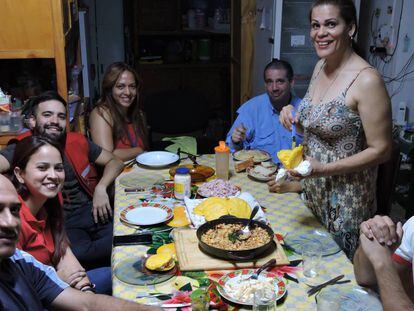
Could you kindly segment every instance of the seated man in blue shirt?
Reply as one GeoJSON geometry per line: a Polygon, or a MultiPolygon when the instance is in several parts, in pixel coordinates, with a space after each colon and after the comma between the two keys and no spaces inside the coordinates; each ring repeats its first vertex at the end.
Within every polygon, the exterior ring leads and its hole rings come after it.
{"type": "MultiPolygon", "coordinates": [[[[264,70],[264,77],[266,92],[251,99],[242,105],[237,111],[238,116],[228,134],[226,140],[232,152],[243,149],[258,149],[266,151],[271,155],[272,159],[275,163],[281,163],[277,157],[277,151],[284,149],[291,149],[292,145],[292,135],[279,121],[279,113],[284,106],[291,104],[297,109],[301,101],[299,97],[294,96],[290,91],[294,84],[293,75],[293,70],[290,64],[285,61],[275,59],[267,64],[264,70]]],[[[301,186],[299,182],[287,182],[277,183],[273,180],[268,183],[270,192],[284,193],[285,192],[301,192],[301,186]]],[[[301,137],[296,137],[297,144],[301,142],[301,137]]]]}
{"type": "Polygon", "coordinates": [[[161,310],[163,309],[138,304],[104,295],[93,294],[90,287],[83,291],[74,289],[59,279],[56,272],[52,267],[44,265],[36,260],[29,254],[16,249],[16,245],[21,225],[20,221],[19,212],[21,205],[16,191],[10,181],[0,174],[0,310],[37,310],[41,311],[46,309],[61,310],[135,310],[140,311],[161,310]]]}
{"type": "Polygon", "coordinates": [[[242,105],[237,111],[238,116],[228,134],[226,140],[232,152],[243,149],[258,149],[266,151],[270,154],[275,164],[280,162],[276,155],[278,151],[284,149],[291,149],[292,143],[291,132],[284,128],[279,121],[279,113],[284,106],[290,104],[297,108],[301,100],[290,92],[294,84],[293,77],[293,70],[290,64],[282,60],[275,59],[265,66],[264,73],[264,77],[266,92],[251,99],[242,105]]]}

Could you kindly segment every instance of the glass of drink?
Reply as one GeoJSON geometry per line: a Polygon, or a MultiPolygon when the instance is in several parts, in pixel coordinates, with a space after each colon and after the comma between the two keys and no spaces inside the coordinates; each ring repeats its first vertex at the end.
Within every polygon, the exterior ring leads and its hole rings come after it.
{"type": "Polygon", "coordinates": [[[302,244],[303,273],[305,277],[312,278],[318,275],[318,269],[319,271],[321,261],[322,245],[319,241],[307,241],[302,244]]]}
{"type": "Polygon", "coordinates": [[[268,287],[267,288],[263,288],[259,289],[254,292],[253,303],[253,310],[256,311],[271,311],[276,310],[277,306],[277,302],[275,289],[272,289],[268,287]]]}

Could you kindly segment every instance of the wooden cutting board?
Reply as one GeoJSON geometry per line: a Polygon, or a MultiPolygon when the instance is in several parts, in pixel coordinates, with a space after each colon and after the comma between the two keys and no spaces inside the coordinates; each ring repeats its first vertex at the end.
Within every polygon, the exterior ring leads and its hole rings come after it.
{"type": "Polygon", "coordinates": [[[280,243],[275,239],[277,246],[274,252],[257,260],[248,262],[234,262],[221,259],[215,258],[202,252],[199,248],[196,234],[196,230],[190,229],[174,229],[173,234],[179,265],[181,271],[218,270],[225,269],[255,268],[260,266],[269,260],[276,257],[277,265],[286,265],[290,263],[280,243]]]}

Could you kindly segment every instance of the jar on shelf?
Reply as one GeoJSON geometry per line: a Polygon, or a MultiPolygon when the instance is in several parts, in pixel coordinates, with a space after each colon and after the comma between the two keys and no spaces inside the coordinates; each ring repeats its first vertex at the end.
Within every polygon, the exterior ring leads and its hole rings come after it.
{"type": "Polygon", "coordinates": [[[6,111],[1,111],[0,114],[0,133],[6,133],[10,132],[10,112],[6,111]]]}
{"type": "Polygon", "coordinates": [[[174,178],[174,194],[175,198],[179,200],[183,200],[185,196],[186,197],[190,197],[191,193],[191,177],[189,173],[189,169],[185,167],[180,167],[176,169],[176,172],[174,178]]]}

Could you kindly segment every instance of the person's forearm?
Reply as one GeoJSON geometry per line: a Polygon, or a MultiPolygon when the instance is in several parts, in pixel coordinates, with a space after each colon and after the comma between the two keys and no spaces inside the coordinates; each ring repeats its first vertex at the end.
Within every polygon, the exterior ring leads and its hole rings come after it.
{"type": "Polygon", "coordinates": [[[354,266],[354,272],[356,279],[357,283],[362,286],[370,287],[377,284],[376,278],[375,271],[371,263],[361,248],[358,248],[354,256],[353,262],[354,266]]]}
{"type": "Polygon", "coordinates": [[[133,159],[138,155],[144,152],[145,151],[143,148],[139,147],[133,147],[135,148],[117,149],[113,150],[113,154],[123,161],[127,161],[133,159]]]}
{"type": "Polygon", "coordinates": [[[384,162],[389,159],[391,149],[387,147],[380,150],[370,147],[356,154],[337,161],[325,164],[323,169],[322,176],[326,176],[339,175],[351,173],[363,170],[370,167],[380,164],[384,162]]]}
{"type": "Polygon", "coordinates": [[[124,163],[119,159],[117,157],[113,157],[105,166],[104,171],[102,177],[99,182],[97,186],[98,187],[102,187],[106,189],[116,178],[122,171],[124,167],[124,163]]]}
{"type": "Polygon", "coordinates": [[[162,310],[161,308],[157,307],[148,306],[121,299],[115,298],[111,296],[97,294],[93,295],[76,290],[72,288],[68,287],[60,294],[54,300],[51,305],[51,309],[62,310],[70,310],[107,311],[128,311],[132,310],[139,311],[149,311],[162,310]]]}
{"type": "Polygon", "coordinates": [[[123,311],[149,311],[162,310],[161,308],[144,305],[121,299],[118,299],[110,296],[104,295],[95,295],[88,298],[88,310],[95,311],[93,310],[100,311],[104,310],[123,311]]]}
{"type": "Polygon", "coordinates": [[[410,299],[405,291],[400,278],[395,268],[391,259],[387,259],[375,263],[375,272],[376,272],[381,299],[383,305],[384,311],[392,311],[396,310],[403,311],[414,310],[414,305],[410,299]]]}

